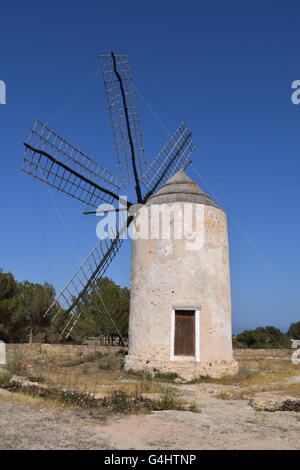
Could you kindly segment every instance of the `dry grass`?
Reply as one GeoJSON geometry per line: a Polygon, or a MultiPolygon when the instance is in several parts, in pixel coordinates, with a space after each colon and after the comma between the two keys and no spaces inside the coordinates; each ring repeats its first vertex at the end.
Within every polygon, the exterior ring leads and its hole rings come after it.
{"type": "MultiPolygon", "coordinates": [[[[152,377],[148,374],[133,375],[122,370],[122,364],[125,354],[115,349],[113,353],[106,348],[94,350],[85,350],[74,347],[65,347],[60,346],[48,348],[42,346],[34,349],[27,348],[21,349],[12,347],[8,348],[8,361],[16,366],[16,357],[31,363],[32,369],[23,367],[20,373],[31,377],[42,377],[47,383],[76,390],[80,392],[87,392],[96,396],[112,395],[115,390],[124,392],[130,396],[136,396],[145,393],[162,393],[162,384],[160,379],[152,377]]],[[[291,385],[285,381],[290,377],[300,375],[300,366],[292,363],[290,350],[240,350],[234,354],[239,363],[240,371],[238,375],[214,380],[206,377],[200,378],[196,383],[207,382],[226,386],[237,385],[244,394],[250,396],[258,392],[279,392],[295,397],[300,397],[300,384],[291,385]]],[[[226,388],[224,398],[235,392],[226,388]]]]}
{"type": "MultiPolygon", "coordinates": [[[[82,392],[86,392],[97,395],[111,394],[116,390],[120,390],[130,395],[136,395],[142,393],[160,393],[160,384],[149,377],[134,377],[122,370],[122,365],[123,355],[117,351],[114,353],[103,351],[103,353],[96,351],[93,353],[84,353],[76,348],[68,349],[62,355],[62,349],[60,345],[57,350],[53,347],[50,351],[43,348],[25,351],[22,355],[22,360],[30,363],[32,369],[23,368],[20,374],[36,377],[43,377],[46,383],[74,389],[82,392]],[[107,369],[103,368],[105,364],[109,364],[107,369]]],[[[7,359],[10,364],[15,355],[15,350],[9,349],[7,359]]]]}
{"type": "MultiPolygon", "coordinates": [[[[286,356],[280,351],[279,357],[272,357],[264,358],[260,356],[255,358],[254,351],[250,351],[250,357],[246,357],[246,352],[243,358],[238,359],[240,371],[239,374],[233,377],[224,377],[213,382],[225,385],[233,385],[238,386],[245,396],[253,396],[257,393],[272,392],[291,396],[292,397],[300,397],[300,384],[290,384],[286,381],[291,377],[300,376],[300,366],[292,363],[291,358],[291,351],[287,351],[286,356]]],[[[224,396],[219,396],[220,398],[227,399],[237,391],[233,389],[225,392],[221,392],[224,396]]]]}
{"type": "Polygon", "coordinates": [[[30,395],[23,393],[13,393],[4,389],[0,389],[0,400],[5,401],[14,402],[24,404],[39,406],[50,408],[63,408],[57,401],[50,399],[45,400],[44,398],[38,397],[34,397],[30,395]]]}
{"type": "Polygon", "coordinates": [[[21,352],[19,348],[9,348],[7,359],[7,371],[11,369],[12,374],[22,375],[31,382],[25,386],[7,381],[3,385],[13,392],[19,392],[12,394],[6,391],[0,395],[0,399],[9,400],[13,399],[25,404],[34,404],[48,406],[94,407],[100,410],[103,414],[128,413],[146,413],[154,409],[185,409],[185,403],[178,394],[176,386],[163,385],[159,380],[152,379],[150,374],[134,375],[123,370],[124,355],[122,351],[115,350],[115,352],[99,351],[84,353],[68,348],[64,351],[60,346],[57,351],[54,347],[49,350],[41,348],[21,352]],[[42,382],[41,387],[34,382],[42,382]],[[19,367],[20,360],[23,365],[19,367]],[[48,384],[47,388],[42,384],[48,384]]]}
{"type": "Polygon", "coordinates": [[[262,385],[267,385],[274,384],[278,382],[282,382],[286,379],[290,377],[299,375],[300,371],[299,366],[292,363],[291,359],[287,360],[281,358],[265,359],[257,358],[259,359],[239,360],[240,373],[235,377],[227,377],[218,381],[221,383],[228,384],[235,383],[241,386],[262,385]]]}
{"type": "Polygon", "coordinates": [[[290,358],[291,354],[291,349],[235,349],[234,352],[234,358],[238,360],[240,359],[259,358],[257,357],[267,358],[271,358],[275,357],[280,358],[290,358]]]}

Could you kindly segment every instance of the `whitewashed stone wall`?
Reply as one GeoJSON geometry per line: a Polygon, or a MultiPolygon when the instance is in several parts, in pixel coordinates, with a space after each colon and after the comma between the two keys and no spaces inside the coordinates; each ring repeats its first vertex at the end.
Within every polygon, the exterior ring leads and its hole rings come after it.
{"type": "MultiPolygon", "coordinates": [[[[125,369],[147,369],[156,368],[161,370],[178,372],[181,376],[189,379],[198,375],[208,375],[216,377],[226,374],[233,374],[237,372],[237,364],[232,357],[230,279],[226,214],[217,207],[200,204],[203,215],[200,237],[203,239],[199,249],[193,250],[187,249],[187,238],[181,239],[164,239],[132,240],[132,268],[129,336],[129,354],[126,359],[125,369]],[[171,327],[173,309],[181,306],[199,309],[199,335],[200,362],[190,357],[176,357],[171,361],[172,340],[171,327]]],[[[195,220],[191,219],[190,231],[194,230],[195,220]]]]}

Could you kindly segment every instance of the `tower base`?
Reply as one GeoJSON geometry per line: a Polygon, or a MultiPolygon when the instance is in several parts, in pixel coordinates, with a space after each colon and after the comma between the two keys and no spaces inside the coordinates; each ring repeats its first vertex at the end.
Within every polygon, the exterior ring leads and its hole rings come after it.
{"type": "Polygon", "coordinates": [[[213,378],[219,378],[223,376],[231,376],[238,373],[238,364],[234,359],[230,360],[222,360],[207,362],[198,362],[187,357],[183,357],[177,360],[173,361],[151,360],[147,359],[147,360],[129,355],[125,359],[125,370],[143,371],[148,371],[153,373],[157,370],[163,373],[177,373],[182,378],[186,380],[193,380],[200,376],[207,376],[213,378]]]}

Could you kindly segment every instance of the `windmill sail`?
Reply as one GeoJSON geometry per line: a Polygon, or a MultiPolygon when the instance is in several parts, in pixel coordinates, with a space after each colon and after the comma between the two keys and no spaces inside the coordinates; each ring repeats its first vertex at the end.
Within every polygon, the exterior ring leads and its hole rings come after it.
{"type": "Polygon", "coordinates": [[[185,125],[185,123],[181,123],[173,135],[172,135],[167,143],[162,149],[149,166],[144,174],[143,173],[142,181],[144,185],[149,191],[145,198],[147,198],[157,190],[181,168],[187,164],[190,156],[194,149],[194,144],[192,138],[192,134],[185,125]]]}
{"type": "Polygon", "coordinates": [[[93,207],[98,207],[101,202],[110,203],[119,197],[116,194],[121,186],[121,180],[108,170],[97,163],[60,137],[52,130],[37,120],[30,132],[28,142],[24,143],[25,147],[25,151],[23,171],[59,190],[93,207]]]}
{"type": "Polygon", "coordinates": [[[138,178],[144,173],[146,166],[144,155],[144,147],[143,143],[135,89],[128,63],[127,55],[116,55],[112,54],[99,56],[108,103],[109,112],[112,128],[114,142],[121,176],[124,184],[128,184],[134,179],[138,185],[138,178]]]}
{"type": "Polygon", "coordinates": [[[108,235],[112,238],[100,239],[94,248],[85,259],[79,268],[57,297],[55,301],[49,308],[45,315],[50,315],[52,323],[64,338],[68,338],[82,313],[82,306],[86,297],[94,290],[98,288],[95,281],[100,277],[102,277],[119,250],[124,239],[124,235],[127,227],[132,220],[130,216],[120,230],[115,233],[114,228],[108,235]]]}

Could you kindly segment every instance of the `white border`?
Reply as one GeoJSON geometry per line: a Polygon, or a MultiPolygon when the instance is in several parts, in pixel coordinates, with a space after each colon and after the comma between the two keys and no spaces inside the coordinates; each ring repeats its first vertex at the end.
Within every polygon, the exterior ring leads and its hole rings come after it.
{"type": "Polygon", "coordinates": [[[200,324],[200,310],[198,306],[197,308],[190,306],[186,307],[174,307],[171,312],[171,316],[170,339],[170,361],[174,361],[180,357],[180,360],[183,360],[184,356],[174,356],[175,327],[175,310],[193,310],[195,313],[195,356],[186,356],[187,360],[191,360],[193,357],[196,362],[200,362],[200,333],[201,329],[200,324]]]}

